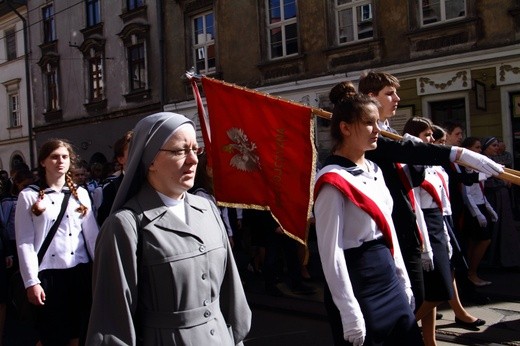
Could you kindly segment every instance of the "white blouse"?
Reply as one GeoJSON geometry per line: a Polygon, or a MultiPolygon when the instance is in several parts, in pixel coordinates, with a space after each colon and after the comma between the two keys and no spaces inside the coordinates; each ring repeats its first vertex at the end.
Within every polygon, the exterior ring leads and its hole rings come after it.
{"type": "Polygon", "coordinates": [[[79,186],[77,190],[78,196],[82,204],[88,208],[86,215],[82,216],[76,209],[80,206],[79,202],[71,195],[63,218],[39,266],[37,254],[43,243],[46,236],[60,212],[62,202],[65,194],[49,188],[45,190],[45,195],[41,203],[45,210],[41,215],[37,216],[30,210],[39,196],[38,192],[29,187],[20,192],[15,215],[15,226],[17,249],[20,262],[20,270],[26,288],[40,283],[38,272],[47,269],[62,269],[71,268],[81,263],[89,263],[89,255],[93,259],[96,239],[100,232],[91,207],[91,202],[87,191],[79,186]]]}
{"type": "MultiPolygon", "coordinates": [[[[340,312],[343,326],[349,325],[363,316],[352,288],[344,255],[344,250],[359,247],[365,242],[381,238],[382,234],[375,221],[367,213],[356,206],[336,188],[328,184],[324,184],[317,196],[314,207],[319,252],[325,277],[329,286],[334,301],[340,312]]],[[[359,182],[356,187],[377,204],[391,227],[396,274],[404,289],[411,287],[398,242],[391,216],[393,201],[384,180],[381,170],[372,162],[367,161],[370,166],[370,172],[365,171],[358,167],[352,168],[362,172],[351,177],[359,182]]],[[[333,171],[339,174],[349,174],[346,168],[336,165],[327,165],[318,173],[317,178],[327,171],[333,171]]]]}

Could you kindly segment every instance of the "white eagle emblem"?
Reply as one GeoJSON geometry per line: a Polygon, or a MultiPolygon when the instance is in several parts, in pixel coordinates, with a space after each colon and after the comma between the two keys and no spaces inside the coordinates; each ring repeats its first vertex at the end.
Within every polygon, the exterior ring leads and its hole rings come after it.
{"type": "Polygon", "coordinates": [[[230,128],[226,133],[233,143],[224,146],[222,150],[235,155],[231,158],[230,163],[231,166],[239,170],[249,172],[261,170],[260,160],[257,154],[257,147],[255,143],[250,142],[247,136],[241,128],[230,128]]]}

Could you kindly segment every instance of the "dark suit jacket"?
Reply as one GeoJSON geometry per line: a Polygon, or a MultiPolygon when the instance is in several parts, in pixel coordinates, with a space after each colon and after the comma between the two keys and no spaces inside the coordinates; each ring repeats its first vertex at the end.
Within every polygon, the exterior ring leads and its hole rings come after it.
{"type": "Polygon", "coordinates": [[[102,195],[103,193],[103,199],[101,204],[97,212],[97,221],[99,226],[101,226],[110,213],[111,208],[118,190],[121,184],[124,174],[120,174],[118,177],[110,181],[107,185],[103,186],[102,195]]]}
{"type": "MultiPolygon", "coordinates": [[[[380,136],[377,143],[377,149],[366,152],[366,157],[370,160],[378,164],[382,170],[386,184],[392,196],[394,203],[392,217],[398,238],[400,246],[404,253],[407,253],[408,249],[416,249],[421,245],[417,235],[416,228],[416,217],[413,210],[405,188],[400,179],[395,166],[396,162],[419,165],[441,165],[450,163],[450,157],[451,147],[431,144],[417,143],[410,141],[404,142],[400,142],[385,138],[380,136]]],[[[412,177],[416,185],[418,181],[417,177],[412,177]]]]}

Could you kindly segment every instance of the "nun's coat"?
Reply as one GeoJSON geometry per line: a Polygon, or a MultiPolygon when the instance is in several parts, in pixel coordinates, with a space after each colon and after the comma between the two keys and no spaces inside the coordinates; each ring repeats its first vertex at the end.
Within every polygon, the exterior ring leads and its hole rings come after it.
{"type": "Polygon", "coordinates": [[[166,207],[155,190],[146,182],[137,195],[128,201],[123,209],[110,216],[103,225],[97,244],[93,283],[93,304],[86,345],[191,345],[195,346],[216,345],[223,346],[240,344],[250,329],[251,316],[224,226],[214,205],[202,197],[185,194],[186,223],[183,222],[166,207]]]}

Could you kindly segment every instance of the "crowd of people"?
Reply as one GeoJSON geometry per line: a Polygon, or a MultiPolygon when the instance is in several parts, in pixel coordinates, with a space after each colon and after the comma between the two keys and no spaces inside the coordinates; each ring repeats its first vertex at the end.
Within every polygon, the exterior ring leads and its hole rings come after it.
{"type": "MultiPolygon", "coordinates": [[[[218,207],[213,191],[213,174],[202,145],[197,142],[194,123],[180,114],[164,112],[146,116],[114,143],[114,161],[107,168],[98,163],[89,165],[77,157],[72,146],[65,139],[48,140],[39,150],[36,173],[24,164],[16,165],[9,174],[2,171],[0,212],[0,281],[0,337],[5,320],[9,278],[19,269],[33,313],[38,345],[241,345],[251,328],[251,312],[244,293],[244,274],[250,271],[263,277],[265,293],[275,297],[284,295],[278,283],[285,282],[293,294],[314,294],[317,290],[304,282],[311,279],[306,267],[309,249],[286,236],[269,211],[218,207]]],[[[404,126],[402,142],[383,138],[381,131],[394,132],[390,123],[399,103],[399,80],[386,72],[369,72],[360,78],[358,90],[348,81],[332,87],[329,97],[334,106],[329,129],[334,146],[317,174],[311,236],[316,238],[324,289],[324,301],[335,345],[435,345],[436,306],[448,301],[459,325],[477,327],[486,323],[462,307],[457,282],[466,280],[475,287],[493,284],[478,274],[481,264],[520,268],[520,236],[514,225],[509,184],[496,177],[513,162],[496,137],[464,137],[464,125],[454,121],[434,125],[427,117],[413,116],[404,126]]]]}

